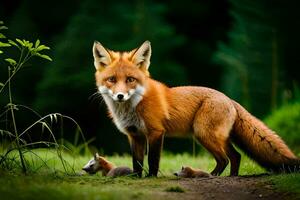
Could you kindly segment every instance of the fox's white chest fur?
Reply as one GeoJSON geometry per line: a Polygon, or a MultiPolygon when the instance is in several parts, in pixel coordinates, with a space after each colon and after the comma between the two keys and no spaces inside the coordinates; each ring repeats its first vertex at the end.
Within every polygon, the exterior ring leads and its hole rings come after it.
{"type": "Polygon", "coordinates": [[[134,134],[137,133],[145,133],[147,130],[145,124],[143,120],[136,111],[136,107],[139,102],[141,101],[142,97],[137,97],[135,98],[133,97],[129,100],[125,102],[116,102],[114,101],[109,97],[105,95],[102,95],[112,115],[114,123],[121,132],[127,135],[129,131],[134,134]]]}

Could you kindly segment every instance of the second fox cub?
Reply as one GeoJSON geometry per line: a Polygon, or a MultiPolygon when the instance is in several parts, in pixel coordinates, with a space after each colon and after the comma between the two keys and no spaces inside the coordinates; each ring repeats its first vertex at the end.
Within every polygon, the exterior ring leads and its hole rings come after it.
{"type": "Polygon", "coordinates": [[[189,86],[171,88],[151,78],[148,70],[150,65],[151,49],[150,42],[146,41],[140,47],[128,52],[117,52],[104,48],[99,42],[95,42],[93,48],[94,63],[96,70],[95,76],[98,89],[108,107],[109,113],[118,129],[128,136],[132,152],[134,172],[141,176],[146,144],[148,143],[149,149],[148,159],[150,176],[157,176],[159,166],[160,154],[162,149],[164,136],[183,136],[192,137],[192,133],[197,140],[213,155],[217,163],[211,174],[220,175],[230,161],[231,165],[230,175],[238,175],[241,157],[232,144],[233,142],[262,166],[267,169],[275,172],[299,170],[300,160],[294,155],[281,138],[272,131],[262,122],[253,116],[239,104],[220,92],[209,88],[189,86]]]}
{"type": "Polygon", "coordinates": [[[212,175],[199,169],[197,169],[190,167],[189,166],[185,167],[182,166],[182,167],[181,171],[175,172],[174,175],[179,177],[186,178],[205,178],[212,177],[212,175]]]}
{"type": "Polygon", "coordinates": [[[94,158],[89,161],[82,169],[88,173],[90,174],[94,174],[98,172],[98,171],[102,171],[102,175],[105,176],[113,177],[124,176],[132,175],[133,173],[132,169],[131,169],[127,167],[117,167],[112,163],[107,160],[103,157],[99,156],[97,152],[94,156],[94,158]]]}

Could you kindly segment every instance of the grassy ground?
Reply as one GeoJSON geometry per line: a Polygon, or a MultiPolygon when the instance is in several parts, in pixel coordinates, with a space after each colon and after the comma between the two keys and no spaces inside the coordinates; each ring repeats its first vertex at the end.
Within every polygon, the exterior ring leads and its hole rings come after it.
{"type": "MultiPolygon", "coordinates": [[[[11,173],[0,171],[0,189],[1,199],[92,199],[166,199],[166,195],[170,193],[183,193],[186,191],[180,185],[177,178],[171,174],[175,171],[179,170],[182,165],[197,167],[207,171],[212,170],[215,164],[213,158],[207,154],[199,155],[196,157],[186,154],[181,154],[175,155],[164,153],[161,160],[161,170],[158,178],[136,178],[124,177],[115,179],[111,178],[103,177],[99,174],[93,175],[79,175],[81,168],[92,156],[78,156],[74,157],[64,152],[63,157],[67,162],[64,167],[58,158],[56,152],[54,151],[40,149],[33,152],[38,156],[30,156],[33,154],[27,154],[31,171],[30,175],[23,175],[17,172],[11,173]],[[68,173],[65,173],[65,168],[68,173]]],[[[300,178],[299,174],[293,174],[289,175],[274,175],[265,177],[266,181],[270,181],[274,183],[276,188],[283,191],[291,191],[300,195],[300,178]]],[[[242,175],[248,175],[264,173],[265,171],[243,155],[243,158],[240,173],[242,175]]],[[[125,156],[115,156],[106,157],[119,166],[131,166],[131,158],[129,155],[125,156]]],[[[223,175],[225,176],[229,174],[229,166],[223,175]]]]}

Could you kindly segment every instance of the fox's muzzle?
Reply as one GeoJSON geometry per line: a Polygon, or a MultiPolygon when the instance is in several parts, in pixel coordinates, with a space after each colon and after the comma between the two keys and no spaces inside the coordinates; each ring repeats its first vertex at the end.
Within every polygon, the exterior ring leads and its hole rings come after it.
{"type": "Polygon", "coordinates": [[[123,100],[124,96],[123,94],[118,94],[117,97],[119,101],[123,100]]]}
{"type": "Polygon", "coordinates": [[[85,167],[81,169],[83,170],[89,174],[94,174],[97,172],[95,171],[91,168],[87,167],[85,167]]]}

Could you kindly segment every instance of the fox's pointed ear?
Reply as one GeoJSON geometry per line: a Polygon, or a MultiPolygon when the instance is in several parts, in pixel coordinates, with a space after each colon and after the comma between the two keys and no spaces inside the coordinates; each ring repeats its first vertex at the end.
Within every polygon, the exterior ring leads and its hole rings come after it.
{"type": "Polygon", "coordinates": [[[132,58],[132,61],[139,67],[144,67],[147,71],[148,69],[150,64],[151,50],[151,45],[149,41],[145,41],[138,49],[134,50],[132,58]]]}
{"type": "Polygon", "coordinates": [[[97,153],[95,153],[94,158],[94,160],[97,160],[99,158],[99,154],[97,153]]]}
{"type": "Polygon", "coordinates": [[[102,44],[100,42],[96,41],[95,40],[93,47],[93,53],[94,61],[94,65],[97,70],[101,68],[103,68],[107,66],[111,63],[111,57],[108,50],[104,48],[102,44]]]}

